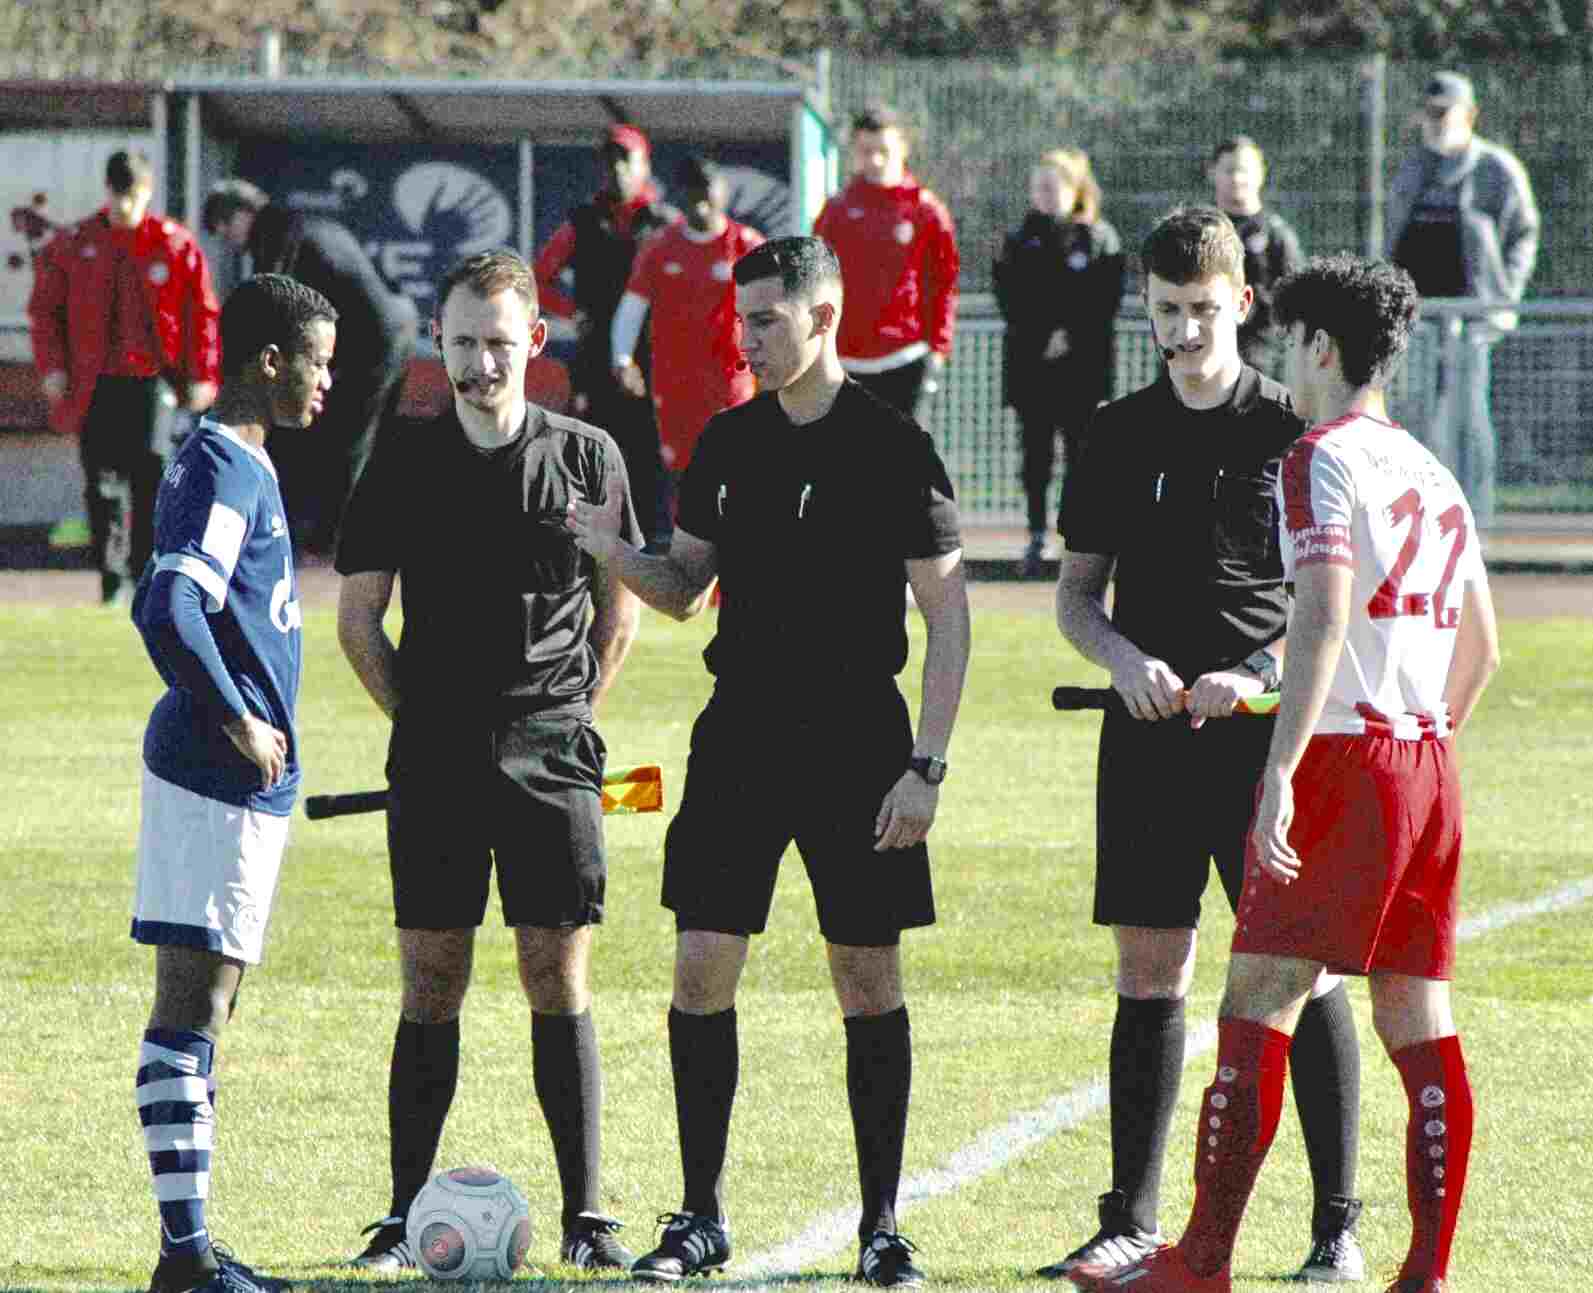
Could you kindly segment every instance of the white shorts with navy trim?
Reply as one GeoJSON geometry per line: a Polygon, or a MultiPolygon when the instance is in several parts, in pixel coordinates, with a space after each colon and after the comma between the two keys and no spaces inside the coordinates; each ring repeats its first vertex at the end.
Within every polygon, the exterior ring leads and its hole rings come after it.
{"type": "Polygon", "coordinates": [[[209,799],[158,777],[144,768],[140,826],[131,936],[138,943],[200,947],[249,964],[258,964],[288,835],[289,818],[209,799]]]}

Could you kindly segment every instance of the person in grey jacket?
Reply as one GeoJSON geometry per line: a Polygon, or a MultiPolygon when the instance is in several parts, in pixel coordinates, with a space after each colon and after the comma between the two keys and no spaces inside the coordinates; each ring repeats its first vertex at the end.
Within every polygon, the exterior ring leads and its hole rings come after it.
{"type": "MultiPolygon", "coordinates": [[[[1387,194],[1387,243],[1394,261],[1411,273],[1423,298],[1463,297],[1507,305],[1521,300],[1537,259],[1541,220],[1525,168],[1509,150],[1474,134],[1478,110],[1472,81],[1457,72],[1439,71],[1428,80],[1419,120],[1422,142],[1402,163],[1387,194]]],[[[1489,528],[1493,519],[1496,448],[1489,407],[1490,347],[1518,321],[1515,313],[1501,308],[1482,318],[1456,319],[1445,338],[1437,401],[1429,434],[1459,478],[1482,528],[1489,528]]]]}

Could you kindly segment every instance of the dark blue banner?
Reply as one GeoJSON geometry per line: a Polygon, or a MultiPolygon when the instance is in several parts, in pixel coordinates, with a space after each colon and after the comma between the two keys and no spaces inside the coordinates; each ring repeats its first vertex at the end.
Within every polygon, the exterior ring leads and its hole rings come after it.
{"type": "Polygon", "coordinates": [[[393,146],[358,146],[317,140],[313,149],[273,141],[243,145],[239,171],[272,195],[273,201],[299,211],[321,213],[344,224],[362,243],[390,287],[414,298],[424,317],[430,313],[435,282],[455,260],[472,252],[519,245],[518,159],[515,147],[486,148],[393,146]]]}

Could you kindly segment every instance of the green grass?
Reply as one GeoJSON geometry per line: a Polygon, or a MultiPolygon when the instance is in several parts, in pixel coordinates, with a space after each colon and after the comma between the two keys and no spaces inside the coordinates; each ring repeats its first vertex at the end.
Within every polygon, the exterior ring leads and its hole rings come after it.
{"type": "MultiPolygon", "coordinates": [[[[95,610],[0,605],[5,785],[0,827],[0,1147],[0,1290],[142,1290],[153,1258],[155,1216],[130,1093],[152,974],[150,953],[127,940],[140,730],[158,685],[123,617],[95,610]]],[[[1112,1007],[1110,938],[1089,924],[1095,721],[1047,710],[1052,684],[1100,680],[1063,645],[1039,597],[1033,610],[978,610],[974,662],[933,844],[941,923],[907,938],[904,956],[917,1050],[908,1177],[936,1170],[983,1132],[1103,1074],[1112,1007]]],[[[264,964],[249,975],[223,1049],[212,1225],[250,1261],[324,1291],[370,1286],[335,1266],[387,1203],[385,1082],[398,985],[381,820],[372,816],[312,824],[296,819],[264,964]]],[[[1472,1176],[1455,1253],[1453,1291],[1566,1286],[1593,1200],[1592,1050],[1585,1034],[1593,995],[1593,902],[1500,929],[1463,945],[1455,990],[1479,1107],[1472,1176]]],[[[800,867],[787,860],[769,933],[756,940],[741,999],[743,1063],[726,1189],[739,1253],[749,1257],[792,1238],[823,1213],[855,1207],[855,1168],[846,1113],[840,1028],[800,867]]],[[[1464,744],[1469,807],[1465,910],[1475,914],[1593,878],[1593,681],[1586,669],[1585,623],[1507,624],[1504,667],[1464,744]]],[[[665,1026],[673,925],[656,900],[665,815],[610,818],[610,912],[595,953],[596,1016],[606,1069],[604,1206],[628,1222],[632,1247],[650,1247],[653,1215],[678,1204],[679,1176],[665,1026]]],[[[1091,1231],[1095,1195],[1107,1186],[1107,1122],[1097,1113],[988,1175],[910,1209],[903,1221],[937,1287],[953,1290],[1055,1288],[1025,1276],[1091,1231]]],[[[490,913],[464,1018],[464,1067],[439,1164],[492,1161],[532,1200],[535,1262],[555,1275],[558,1194],[547,1138],[531,1089],[528,1021],[506,932],[490,913]]],[[[712,621],[680,627],[650,615],[602,726],[615,762],[661,761],[671,802],[679,794],[690,722],[708,691],[699,656],[712,621]]],[[[386,731],[337,653],[330,610],[310,611],[302,721],[310,792],[367,788],[379,777],[386,731]]],[[[1365,1059],[1361,1229],[1374,1272],[1389,1277],[1404,1249],[1403,1095],[1377,1045],[1357,986],[1365,1059]]],[[[1238,1289],[1265,1290],[1304,1255],[1309,1193],[1298,1129],[1288,1113],[1235,1255],[1238,1289]]],[[[1189,1208],[1189,1131],[1210,1064],[1204,1056],[1188,1070],[1168,1163],[1163,1224],[1179,1231],[1189,1208]]],[[[1213,885],[1191,1020],[1213,1015],[1231,922],[1213,885]]],[[[843,1284],[854,1257],[850,1243],[815,1261],[803,1279],[843,1284]]]]}
{"type": "Polygon", "coordinates": [[[1534,511],[1584,512],[1593,509],[1593,486],[1584,480],[1571,479],[1550,483],[1506,485],[1499,485],[1496,490],[1497,505],[1500,511],[1534,511]]]}

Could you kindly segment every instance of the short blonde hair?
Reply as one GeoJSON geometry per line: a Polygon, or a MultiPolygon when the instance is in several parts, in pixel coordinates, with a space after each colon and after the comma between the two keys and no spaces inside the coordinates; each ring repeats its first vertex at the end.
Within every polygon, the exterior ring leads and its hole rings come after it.
{"type": "Polygon", "coordinates": [[[1073,209],[1068,214],[1078,223],[1093,224],[1099,218],[1102,196],[1099,185],[1094,176],[1088,155],[1080,149],[1061,148],[1047,152],[1041,156],[1033,170],[1052,170],[1076,191],[1073,209]]]}

